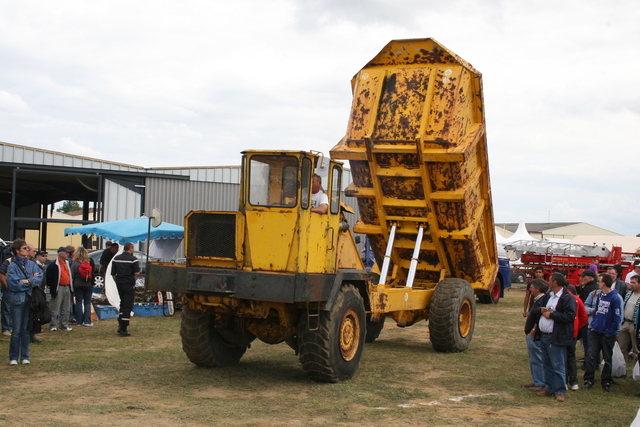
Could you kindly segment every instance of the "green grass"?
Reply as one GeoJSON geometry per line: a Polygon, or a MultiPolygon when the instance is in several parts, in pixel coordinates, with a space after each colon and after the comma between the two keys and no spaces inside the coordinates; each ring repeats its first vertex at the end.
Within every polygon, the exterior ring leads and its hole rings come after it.
{"type": "MultiPolygon", "coordinates": [[[[440,354],[431,349],[426,321],[407,328],[398,328],[389,320],[376,343],[367,344],[358,372],[353,379],[336,384],[316,384],[306,377],[293,351],[284,344],[272,346],[255,341],[237,367],[213,369],[199,368],[190,363],[182,351],[179,333],[179,318],[132,318],[132,337],[120,338],[115,334],[116,320],[98,321],[94,328],[76,328],[71,332],[43,332],[44,343],[31,345],[31,365],[11,367],[6,363],[0,365],[0,392],[4,398],[0,410],[0,425],[86,426],[91,425],[152,425],[156,426],[199,425],[269,426],[274,425],[334,425],[359,426],[416,425],[544,426],[554,423],[571,426],[629,426],[640,404],[634,394],[640,392],[640,384],[628,378],[619,378],[610,395],[599,390],[569,392],[564,404],[539,396],[521,387],[530,380],[521,312],[522,287],[508,292],[498,305],[478,305],[475,332],[470,348],[461,354],[440,354]]],[[[4,337],[0,339],[0,351],[7,355],[9,339],[4,337]]]]}

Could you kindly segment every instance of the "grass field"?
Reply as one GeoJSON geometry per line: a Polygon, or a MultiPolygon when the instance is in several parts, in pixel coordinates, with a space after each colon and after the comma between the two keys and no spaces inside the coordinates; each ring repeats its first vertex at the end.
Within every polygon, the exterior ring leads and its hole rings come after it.
{"type": "Polygon", "coordinates": [[[237,367],[213,369],[198,368],[189,362],[181,349],[178,318],[133,318],[130,338],[116,336],[116,320],[97,321],[95,328],[76,328],[71,332],[45,332],[39,335],[45,342],[31,345],[31,365],[8,367],[8,337],[0,337],[0,350],[6,357],[0,368],[0,425],[57,426],[115,426],[126,425],[173,426],[177,425],[286,426],[376,426],[475,425],[479,426],[548,425],[581,426],[629,426],[640,406],[640,384],[629,377],[616,379],[612,394],[597,389],[569,392],[565,404],[538,396],[521,386],[530,381],[521,312],[524,289],[517,288],[507,292],[498,305],[478,305],[474,338],[468,351],[456,354],[438,354],[431,349],[426,321],[403,329],[388,321],[378,340],[366,346],[360,368],[353,379],[336,384],[316,384],[306,377],[293,351],[284,344],[271,346],[255,341],[237,367]]]}

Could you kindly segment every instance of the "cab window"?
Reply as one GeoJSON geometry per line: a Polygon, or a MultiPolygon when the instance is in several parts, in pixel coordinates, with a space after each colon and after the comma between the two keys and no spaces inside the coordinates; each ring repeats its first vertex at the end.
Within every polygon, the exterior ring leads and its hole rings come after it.
{"type": "Polygon", "coordinates": [[[335,165],[332,170],[331,192],[330,199],[330,212],[333,214],[337,214],[339,210],[341,194],[341,169],[335,165]]]}
{"type": "Polygon", "coordinates": [[[251,157],[249,168],[249,204],[257,206],[293,207],[297,205],[299,187],[297,174],[298,168],[298,158],[291,156],[275,156],[257,155],[251,157]]]}
{"type": "Polygon", "coordinates": [[[312,164],[311,159],[307,158],[302,158],[302,169],[301,192],[301,207],[304,209],[308,209],[310,205],[310,196],[309,198],[310,190],[310,184],[311,178],[312,164]]]}

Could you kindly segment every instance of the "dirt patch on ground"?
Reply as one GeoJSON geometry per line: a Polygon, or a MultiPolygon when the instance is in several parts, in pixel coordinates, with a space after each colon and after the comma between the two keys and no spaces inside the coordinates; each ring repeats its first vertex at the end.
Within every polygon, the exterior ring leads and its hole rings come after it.
{"type": "MultiPolygon", "coordinates": [[[[237,366],[214,369],[199,368],[189,362],[181,348],[178,318],[133,319],[131,338],[121,339],[115,333],[116,321],[101,321],[93,328],[75,328],[72,333],[43,332],[43,344],[32,345],[32,365],[11,367],[0,363],[0,394],[4,397],[0,406],[0,425],[77,426],[317,426],[335,425],[346,426],[450,426],[469,425],[490,427],[519,425],[542,426],[550,423],[582,426],[629,425],[637,410],[637,402],[630,399],[640,389],[631,379],[618,379],[614,392],[605,396],[599,390],[570,392],[564,404],[538,396],[521,386],[530,380],[521,311],[524,292],[513,290],[497,305],[478,305],[474,337],[468,351],[452,354],[436,353],[430,345],[427,322],[421,322],[408,328],[399,328],[389,320],[377,341],[367,345],[357,373],[352,379],[335,384],[316,384],[305,375],[294,352],[284,344],[272,346],[255,341],[237,366]],[[602,399],[617,410],[606,419],[599,418],[602,399]]],[[[8,338],[0,336],[0,354],[8,354],[8,338]]]]}

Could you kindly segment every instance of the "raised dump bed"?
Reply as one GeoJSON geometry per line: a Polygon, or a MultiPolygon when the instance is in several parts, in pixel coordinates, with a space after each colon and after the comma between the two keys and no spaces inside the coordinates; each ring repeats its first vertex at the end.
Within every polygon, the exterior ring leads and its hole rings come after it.
{"type": "Polygon", "coordinates": [[[383,265],[389,241],[392,240],[387,269],[383,269],[381,283],[394,287],[434,288],[445,276],[468,280],[478,295],[487,296],[494,283],[498,266],[488,166],[481,74],[468,63],[432,39],[392,41],[352,79],[354,97],[346,136],[331,151],[331,158],[349,160],[353,182],[347,189],[347,195],[357,197],[361,216],[353,231],[368,234],[378,265],[383,265]],[[410,272],[412,258],[416,259],[415,278],[410,272]],[[421,234],[418,252],[414,253],[421,234]]]}

